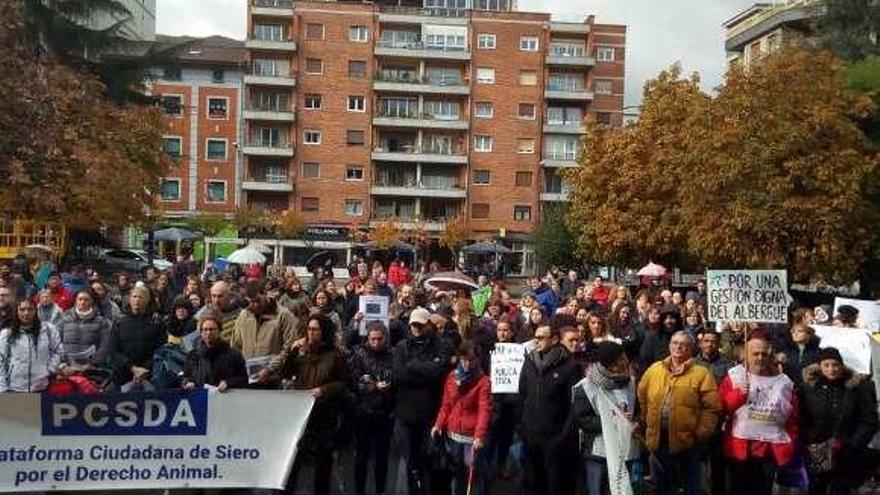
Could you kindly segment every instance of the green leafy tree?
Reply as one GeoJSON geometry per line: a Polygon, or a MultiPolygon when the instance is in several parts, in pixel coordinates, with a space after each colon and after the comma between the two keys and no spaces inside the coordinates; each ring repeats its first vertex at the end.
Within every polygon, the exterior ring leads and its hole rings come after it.
{"type": "Polygon", "coordinates": [[[555,202],[549,204],[544,208],[543,219],[531,236],[535,251],[536,259],[541,269],[552,264],[562,267],[573,267],[580,264],[575,253],[575,246],[574,238],[565,222],[565,218],[570,208],[568,203],[555,202]]]}
{"type": "Polygon", "coordinates": [[[823,46],[842,59],[848,61],[858,61],[879,53],[876,37],[880,32],[880,4],[874,0],[823,0],[821,3],[825,13],[818,19],[818,31],[823,46]]]}

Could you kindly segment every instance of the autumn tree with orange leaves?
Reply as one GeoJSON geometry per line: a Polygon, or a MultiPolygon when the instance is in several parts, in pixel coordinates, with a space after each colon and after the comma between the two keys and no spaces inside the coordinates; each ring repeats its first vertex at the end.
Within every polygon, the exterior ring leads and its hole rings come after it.
{"type": "Polygon", "coordinates": [[[580,254],[596,263],[635,267],[651,259],[691,270],[707,268],[787,268],[792,280],[843,283],[855,280],[876,236],[880,212],[871,199],[878,183],[878,158],[875,150],[855,122],[873,111],[870,97],[848,90],[841,63],[827,52],[807,52],[789,48],[773,54],[749,70],[732,69],[714,97],[700,92],[697,77],[683,78],[676,67],[646,84],[640,121],[620,131],[591,125],[584,143],[580,167],[569,172],[572,205],[566,221],[574,232],[580,254]]]}

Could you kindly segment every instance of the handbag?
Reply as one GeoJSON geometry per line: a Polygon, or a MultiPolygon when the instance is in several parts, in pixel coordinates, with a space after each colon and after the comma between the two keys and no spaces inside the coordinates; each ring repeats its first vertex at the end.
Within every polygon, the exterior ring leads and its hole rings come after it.
{"type": "Polygon", "coordinates": [[[806,462],[810,471],[819,474],[829,472],[835,468],[836,455],[832,447],[831,438],[823,442],[811,444],[806,447],[806,462]]]}

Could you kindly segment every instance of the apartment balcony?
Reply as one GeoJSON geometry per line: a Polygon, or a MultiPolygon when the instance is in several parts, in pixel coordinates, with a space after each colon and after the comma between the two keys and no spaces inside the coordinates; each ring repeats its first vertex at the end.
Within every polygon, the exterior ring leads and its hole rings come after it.
{"type": "Polygon", "coordinates": [[[247,177],[242,181],[242,189],[248,191],[255,191],[278,192],[288,193],[293,192],[293,184],[287,176],[263,174],[247,177]]]}
{"type": "Polygon", "coordinates": [[[825,13],[825,8],[821,0],[792,0],[785,2],[771,3],[758,12],[744,19],[741,13],[724,24],[727,29],[724,49],[728,52],[740,52],[751,42],[767,33],[780,27],[785,26],[807,31],[811,29],[811,24],[825,13]]]}
{"type": "Polygon", "coordinates": [[[389,182],[373,184],[371,188],[371,194],[378,196],[391,196],[433,198],[464,199],[466,196],[466,190],[457,186],[445,186],[440,184],[426,185],[424,182],[420,184],[414,182],[406,184],[399,182],[389,182]]]}
{"type": "Polygon", "coordinates": [[[578,101],[582,102],[593,101],[593,93],[580,86],[574,85],[548,85],[545,89],[545,99],[552,100],[578,101]]]}
{"type": "Polygon", "coordinates": [[[450,60],[470,60],[471,56],[470,51],[463,47],[450,47],[427,45],[422,42],[392,42],[379,40],[376,44],[374,50],[374,54],[378,56],[386,56],[425,59],[450,60]]]}
{"type": "Polygon", "coordinates": [[[585,35],[589,34],[590,30],[589,25],[582,23],[552,22],[550,24],[550,29],[551,33],[572,34],[585,35]]]}
{"type": "Polygon", "coordinates": [[[245,48],[256,50],[276,51],[295,52],[297,49],[297,43],[293,40],[271,40],[249,39],[245,41],[245,48]]]}
{"type": "Polygon", "coordinates": [[[444,218],[424,219],[419,220],[413,217],[376,217],[370,221],[370,227],[376,227],[385,222],[392,221],[401,229],[406,230],[414,230],[419,227],[429,232],[440,232],[445,231],[447,222],[453,220],[444,218]]]}
{"type": "Polygon", "coordinates": [[[246,155],[257,156],[282,157],[292,157],[294,154],[294,147],[292,144],[283,142],[271,142],[255,140],[248,140],[242,148],[242,152],[246,155]]]}
{"type": "Polygon", "coordinates": [[[546,122],[543,126],[543,132],[549,134],[560,134],[579,135],[586,134],[586,126],[581,122],[560,122],[556,121],[554,122],[546,122]]]}
{"type": "Polygon", "coordinates": [[[561,191],[559,192],[546,192],[540,194],[540,200],[547,202],[564,202],[569,201],[569,195],[568,191],[561,191]]]}
{"type": "Polygon", "coordinates": [[[396,24],[409,24],[420,25],[424,23],[435,25],[444,25],[467,26],[468,20],[469,10],[465,9],[444,8],[440,7],[432,8],[424,8],[412,6],[403,6],[383,5],[379,17],[379,23],[396,24]]]}
{"type": "Polygon", "coordinates": [[[247,72],[244,76],[243,80],[244,84],[249,85],[270,86],[291,88],[296,86],[296,80],[294,76],[287,71],[281,72],[273,72],[262,70],[257,70],[253,67],[249,67],[247,72]]]}
{"type": "Polygon", "coordinates": [[[572,168],[578,166],[577,158],[577,154],[573,152],[545,152],[541,163],[544,167],[553,168],[572,168]]]}
{"type": "Polygon", "coordinates": [[[404,149],[392,151],[381,148],[375,148],[371,155],[372,160],[379,161],[415,163],[461,164],[465,166],[468,162],[467,154],[463,151],[455,151],[449,152],[427,149],[421,151],[404,149]]]}
{"type": "Polygon", "coordinates": [[[596,59],[593,57],[556,54],[551,54],[547,56],[545,61],[548,66],[554,66],[576,68],[589,68],[594,67],[596,63],[596,59]]]}
{"type": "Polygon", "coordinates": [[[254,15],[259,15],[276,17],[293,18],[293,4],[292,0],[252,0],[251,4],[252,6],[251,13],[254,15]]]}
{"type": "Polygon", "coordinates": [[[461,80],[441,81],[421,81],[417,78],[387,77],[380,74],[376,76],[373,88],[376,91],[386,91],[398,93],[429,94],[470,95],[470,86],[461,80]]]}
{"type": "Polygon", "coordinates": [[[295,114],[294,110],[288,107],[278,106],[269,106],[255,105],[251,104],[246,106],[243,112],[243,118],[246,120],[263,121],[280,122],[295,122],[295,114]]]}
{"type": "Polygon", "coordinates": [[[373,118],[373,125],[380,127],[398,127],[455,130],[467,130],[469,127],[469,122],[465,120],[449,118],[439,118],[436,116],[428,114],[423,114],[421,118],[414,116],[407,116],[387,115],[379,114],[373,118]]]}

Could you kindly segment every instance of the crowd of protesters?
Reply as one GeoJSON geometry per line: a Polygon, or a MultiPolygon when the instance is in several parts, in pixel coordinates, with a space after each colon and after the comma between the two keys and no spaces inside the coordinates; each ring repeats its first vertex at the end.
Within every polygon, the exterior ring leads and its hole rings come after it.
{"type": "Polygon", "coordinates": [[[345,438],[354,438],[354,484],[356,493],[388,493],[389,452],[394,444],[406,467],[408,494],[489,494],[496,479],[517,479],[518,490],[529,495],[605,494],[620,476],[608,470],[605,435],[622,437],[622,464],[633,487],[653,486],[654,493],[770,494],[776,484],[792,493],[851,493],[876,475],[877,452],[868,448],[878,428],[877,405],[872,378],[853,372],[835,348],[822,348],[810,325],[818,323],[853,327],[857,314],[853,307],[795,308],[789,325],[724,324],[716,328],[706,322],[705,282],[682,294],[667,288],[611,286],[599,277],[584,281],[578,271],[532,278],[519,299],[512,297],[503,281],[477,275],[477,289],[426,290],[423,283],[432,270],[411,271],[403,262],[383,263],[354,259],[349,278],[341,283],[322,269],[302,281],[289,269],[266,276],[260,267],[250,267],[237,277],[182,260],[168,273],[149,268],[142,274],[121,273],[108,280],[80,266],[62,274],[0,265],[0,392],[95,393],[101,391],[145,391],[212,386],[222,392],[237,388],[289,388],[307,391],[316,399],[286,491],[295,492],[303,464],[313,464],[313,493],[329,494],[334,464],[345,438]],[[493,393],[490,378],[491,355],[497,343],[523,343],[527,353],[516,393],[493,393]],[[361,296],[384,295],[390,298],[388,323],[369,321],[358,310],[361,296]],[[624,417],[628,431],[611,430],[611,414],[624,417]],[[246,363],[262,358],[266,366],[249,376],[246,363]]]}

